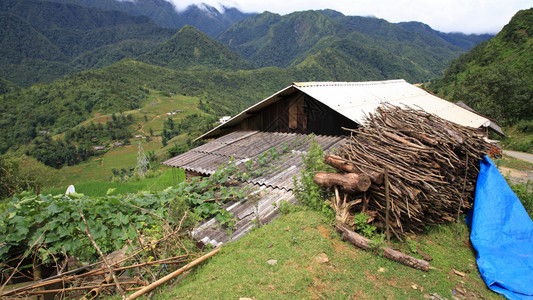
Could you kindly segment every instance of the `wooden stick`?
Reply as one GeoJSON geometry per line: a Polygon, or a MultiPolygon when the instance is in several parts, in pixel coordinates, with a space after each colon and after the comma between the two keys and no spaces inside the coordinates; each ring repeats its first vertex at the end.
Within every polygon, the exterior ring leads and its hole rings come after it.
{"type": "Polygon", "coordinates": [[[195,260],[181,268],[154,282],[140,290],[132,294],[125,298],[127,300],[132,300],[152,290],[170,280],[176,277],[182,273],[192,268],[206,260],[214,255],[219,251],[220,251],[221,247],[219,247],[199,258],[195,260]]]}
{"type": "Polygon", "coordinates": [[[83,214],[79,208],[78,206],[78,211],[86,227],[86,232],[91,242],[98,252],[103,262],[106,266],[112,276],[118,291],[122,296],[123,299],[124,297],[124,292],[120,286],[118,279],[113,269],[110,265],[93,238],[86,220],[83,214]]]}
{"type": "Polygon", "coordinates": [[[389,226],[390,226],[389,222],[390,206],[389,185],[389,180],[388,169],[386,166],[385,171],[385,176],[384,174],[385,180],[385,187],[386,207],[386,218],[385,216],[386,236],[388,245],[390,245],[390,231],[389,226]]]}

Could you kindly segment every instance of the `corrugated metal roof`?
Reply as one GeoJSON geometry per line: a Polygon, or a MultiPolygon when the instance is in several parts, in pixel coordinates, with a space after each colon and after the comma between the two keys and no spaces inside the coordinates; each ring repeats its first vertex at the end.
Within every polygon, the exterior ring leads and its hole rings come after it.
{"type": "MultiPolygon", "coordinates": [[[[251,131],[236,131],[223,136],[162,163],[168,166],[180,167],[190,171],[208,175],[214,173],[223,164],[227,164],[232,157],[241,171],[246,171],[244,162],[250,159],[256,163],[261,154],[270,152],[274,147],[279,156],[275,159],[269,159],[264,167],[254,165],[254,169],[260,168],[264,171],[259,174],[251,177],[239,186],[257,190],[259,201],[249,201],[245,200],[226,204],[225,209],[235,216],[237,223],[231,235],[213,218],[209,220],[193,231],[193,238],[206,244],[216,245],[238,239],[254,226],[268,223],[278,215],[277,205],[282,201],[296,202],[292,193],[293,177],[299,173],[303,167],[302,154],[307,152],[311,143],[310,136],[301,134],[251,131]]],[[[318,135],[313,138],[317,144],[321,145],[324,151],[329,151],[340,146],[346,142],[345,137],[324,136],[318,135]]]]}
{"type": "Polygon", "coordinates": [[[293,83],[299,90],[320,101],[329,107],[362,125],[366,114],[376,111],[374,110],[384,103],[392,104],[398,106],[407,106],[414,109],[422,109],[427,112],[434,114],[444,119],[455,123],[461,125],[473,128],[478,128],[482,126],[488,126],[490,122],[487,118],[471,112],[453,103],[438,97],[422,89],[408,83],[404,80],[391,80],[387,81],[361,82],[356,83],[346,82],[321,82],[293,83]]]}
{"type": "MultiPolygon", "coordinates": [[[[279,155],[277,159],[268,160],[268,167],[262,167],[262,173],[249,178],[247,182],[256,185],[288,190],[292,190],[292,178],[301,170],[302,162],[301,154],[308,150],[310,143],[310,136],[301,134],[251,131],[235,131],[182,154],[163,162],[164,165],[182,168],[186,170],[208,175],[213,174],[221,165],[226,164],[233,158],[243,172],[247,171],[243,163],[247,160],[257,161],[260,155],[275,148],[279,155]]],[[[316,135],[314,139],[325,151],[339,147],[345,142],[344,137],[337,137],[316,135]]],[[[254,169],[260,168],[255,164],[254,169]]]]}
{"type": "MultiPolygon", "coordinates": [[[[192,236],[197,240],[205,244],[210,244],[214,246],[231,241],[234,241],[238,239],[255,226],[261,226],[268,223],[280,214],[277,208],[282,201],[286,201],[294,205],[295,199],[291,192],[283,189],[278,189],[266,187],[259,187],[258,192],[260,195],[258,202],[249,201],[229,202],[225,207],[226,210],[233,214],[236,220],[235,228],[229,235],[228,231],[221,227],[217,221],[213,218],[207,221],[193,231],[192,236]]],[[[251,185],[252,188],[258,188],[257,186],[251,185]]]]}
{"type": "Polygon", "coordinates": [[[438,97],[401,79],[395,80],[363,82],[297,82],[245,110],[227,122],[202,135],[198,139],[208,138],[221,135],[224,129],[232,127],[245,119],[252,113],[283,99],[287,95],[299,91],[308,95],[355,122],[362,124],[366,114],[374,112],[382,103],[388,103],[398,106],[406,106],[416,109],[422,109],[427,112],[434,114],[446,120],[465,126],[473,128],[486,127],[490,125],[490,120],[475,113],[469,111],[453,103],[438,97]]]}

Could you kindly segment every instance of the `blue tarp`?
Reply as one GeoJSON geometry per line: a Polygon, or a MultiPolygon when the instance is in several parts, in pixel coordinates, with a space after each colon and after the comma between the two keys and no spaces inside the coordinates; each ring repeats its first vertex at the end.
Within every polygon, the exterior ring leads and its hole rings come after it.
{"type": "Polygon", "coordinates": [[[471,228],[471,241],[477,252],[477,264],[482,277],[489,288],[498,293],[502,294],[509,299],[533,299],[533,222],[521,203],[497,168],[491,160],[486,155],[482,162],[477,182],[474,206],[467,220],[471,228]]]}

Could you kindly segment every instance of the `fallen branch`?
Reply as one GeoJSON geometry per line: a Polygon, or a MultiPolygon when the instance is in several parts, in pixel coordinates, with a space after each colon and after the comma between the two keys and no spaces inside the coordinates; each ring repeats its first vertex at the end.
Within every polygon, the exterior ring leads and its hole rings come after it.
{"type": "MultiPolygon", "coordinates": [[[[381,250],[383,250],[384,257],[397,262],[401,263],[410,267],[424,271],[429,271],[429,262],[415,258],[390,248],[386,247],[382,247],[381,250]]],[[[366,250],[370,248],[370,240],[348,229],[341,225],[337,225],[336,228],[337,231],[342,234],[342,239],[349,242],[354,245],[362,249],[366,250]]]]}

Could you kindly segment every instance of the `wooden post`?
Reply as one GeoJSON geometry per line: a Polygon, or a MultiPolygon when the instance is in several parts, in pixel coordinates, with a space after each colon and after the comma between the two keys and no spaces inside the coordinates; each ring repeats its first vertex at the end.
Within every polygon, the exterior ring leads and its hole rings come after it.
{"type": "Polygon", "coordinates": [[[385,170],[385,176],[384,174],[385,180],[385,187],[386,207],[386,218],[385,222],[386,226],[386,232],[387,244],[390,245],[390,238],[389,219],[390,203],[389,188],[389,184],[388,167],[386,167],[385,170]]]}

